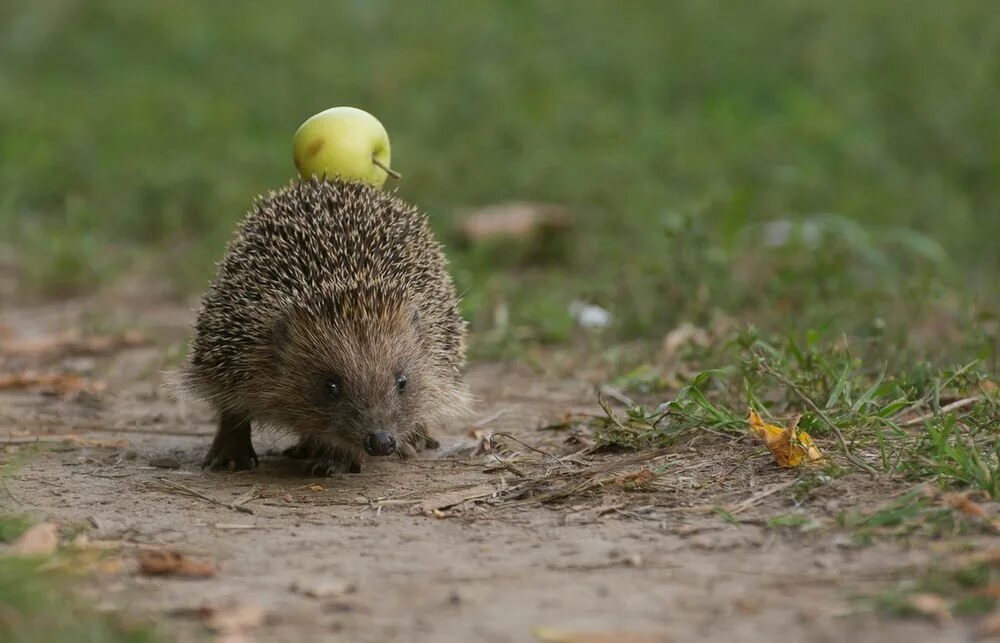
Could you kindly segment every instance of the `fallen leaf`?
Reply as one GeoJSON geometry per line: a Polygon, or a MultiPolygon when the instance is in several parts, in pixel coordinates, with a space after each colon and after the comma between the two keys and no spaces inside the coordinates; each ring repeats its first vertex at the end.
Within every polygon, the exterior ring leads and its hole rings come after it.
{"type": "Polygon", "coordinates": [[[315,582],[305,581],[295,581],[291,586],[291,591],[312,598],[325,598],[354,593],[357,591],[357,585],[349,581],[336,579],[315,582]]]}
{"type": "Polygon", "coordinates": [[[264,609],[258,605],[241,603],[219,606],[205,605],[198,612],[207,628],[221,634],[238,634],[259,628],[264,623],[266,614],[264,609]]]}
{"type": "Polygon", "coordinates": [[[324,487],[318,484],[314,484],[309,486],[309,489],[314,492],[320,492],[325,490],[324,487]]]}
{"type": "Polygon", "coordinates": [[[664,635],[654,633],[621,631],[594,631],[572,630],[543,626],[533,627],[533,633],[536,638],[544,643],[668,643],[669,639],[664,635]]]}
{"type": "Polygon", "coordinates": [[[973,517],[986,519],[988,516],[984,509],[977,503],[971,500],[967,494],[959,493],[951,493],[945,495],[944,502],[949,506],[960,511],[965,514],[973,517]]]}
{"type": "Polygon", "coordinates": [[[41,523],[31,527],[20,536],[6,551],[6,555],[19,556],[48,556],[55,552],[59,541],[58,525],[52,523],[41,523]]]}
{"type": "Polygon", "coordinates": [[[526,202],[509,202],[484,207],[461,215],[460,231],[465,240],[473,242],[502,238],[524,240],[541,233],[566,229],[571,225],[571,216],[566,208],[560,205],[526,202]]]}
{"type": "Polygon", "coordinates": [[[796,430],[797,418],[787,429],[777,426],[765,423],[757,413],[751,409],[747,421],[755,434],[762,439],[766,446],[773,454],[778,465],[784,467],[798,467],[804,462],[811,462],[821,460],[823,456],[807,433],[796,430]]]}
{"type": "Polygon", "coordinates": [[[917,593],[908,597],[907,604],[914,610],[920,614],[930,617],[940,623],[948,622],[951,618],[951,614],[947,601],[939,595],[930,593],[917,593]]]}
{"type": "Polygon", "coordinates": [[[1000,599],[1000,583],[991,583],[991,584],[975,589],[971,594],[978,596],[982,596],[994,599],[1000,599]]]}
{"type": "Polygon", "coordinates": [[[705,330],[688,323],[684,323],[667,333],[662,342],[660,355],[661,363],[670,364],[674,362],[681,348],[690,345],[701,347],[710,346],[711,340],[709,333],[705,330]]]}
{"type": "Polygon", "coordinates": [[[6,339],[0,343],[0,352],[15,356],[36,356],[44,354],[63,354],[92,355],[110,352],[121,349],[139,346],[149,343],[148,339],[139,332],[132,330],[116,335],[82,337],[78,331],[74,331],[36,337],[16,339],[6,339]]]}
{"type": "Polygon", "coordinates": [[[625,474],[613,478],[610,482],[612,485],[623,489],[627,491],[631,491],[647,489],[652,482],[656,477],[655,473],[646,467],[638,471],[625,474]]]}
{"type": "Polygon", "coordinates": [[[179,552],[170,550],[146,549],[138,552],[139,569],[142,574],[162,576],[170,575],[197,578],[201,578],[214,576],[216,572],[216,565],[210,561],[200,561],[194,560],[179,552]]]}
{"type": "Polygon", "coordinates": [[[41,388],[54,391],[60,394],[66,394],[83,390],[99,392],[106,388],[103,382],[89,380],[74,374],[28,371],[13,373],[0,373],[0,390],[9,389],[41,388]]]}
{"type": "Polygon", "coordinates": [[[979,551],[973,552],[959,558],[959,564],[963,566],[976,565],[984,564],[995,567],[1000,567],[1000,547],[996,547],[979,551]]]}

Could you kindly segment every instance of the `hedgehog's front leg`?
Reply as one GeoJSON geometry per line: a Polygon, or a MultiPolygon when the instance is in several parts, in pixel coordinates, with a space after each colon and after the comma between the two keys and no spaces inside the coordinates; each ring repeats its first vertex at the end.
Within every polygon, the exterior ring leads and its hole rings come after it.
{"type": "Polygon", "coordinates": [[[203,468],[245,470],[252,469],[258,465],[259,461],[252,444],[250,418],[244,415],[222,412],[218,428],[211,447],[202,464],[203,468]]]}
{"type": "Polygon", "coordinates": [[[403,443],[397,451],[397,453],[401,459],[405,459],[424,449],[433,450],[440,448],[440,442],[432,436],[427,428],[421,425],[418,425],[404,436],[403,443]]]}
{"type": "Polygon", "coordinates": [[[297,444],[284,450],[282,454],[288,457],[306,460],[306,472],[319,476],[326,476],[344,473],[361,473],[361,462],[356,454],[344,449],[327,444],[300,439],[297,444]]]}

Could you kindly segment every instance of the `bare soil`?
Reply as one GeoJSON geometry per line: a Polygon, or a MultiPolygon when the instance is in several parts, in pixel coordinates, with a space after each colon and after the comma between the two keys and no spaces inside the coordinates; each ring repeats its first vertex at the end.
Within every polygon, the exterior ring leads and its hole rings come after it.
{"type": "MultiPolygon", "coordinates": [[[[305,476],[299,464],[276,455],[287,443],[278,436],[254,435],[262,466],[253,473],[207,472],[198,467],[215,425],[209,409],[165,392],[163,372],[177,367],[192,316],[190,309],[147,293],[3,309],[0,313],[1,372],[73,373],[84,378],[56,393],[33,387],[0,392],[0,450],[15,451],[38,439],[43,446],[0,489],[2,507],[68,525],[86,526],[89,539],[120,542],[123,570],[93,579],[86,589],[102,605],[148,613],[180,641],[206,636],[205,607],[257,606],[266,614],[263,624],[246,633],[248,639],[286,641],[533,641],[540,626],[607,636],[590,640],[624,640],[625,632],[665,641],[966,641],[972,636],[973,623],[891,618],[877,613],[855,596],[874,593],[916,574],[937,557],[969,542],[885,542],[860,548],[847,533],[828,526],[809,532],[768,528],[766,520],[797,508],[789,488],[799,474],[778,469],[756,444],[712,437],[644,456],[589,453],[586,436],[543,428],[574,412],[598,412],[593,381],[547,378],[520,364],[473,364],[468,378],[479,399],[480,435],[504,432],[518,439],[498,438],[505,467],[491,454],[475,454],[474,428],[461,425],[442,435],[443,451],[405,462],[381,458],[360,474],[320,478],[305,476]],[[143,576],[137,572],[136,551],[163,547],[218,564],[216,575],[203,579],[143,576]],[[96,342],[86,338],[116,336],[125,328],[139,331],[146,341],[96,342]],[[192,489],[219,502],[183,494],[180,489],[192,489]],[[725,520],[714,507],[724,507],[735,520],[725,520]],[[658,473],[643,479],[643,467],[658,473]]],[[[856,473],[822,486],[803,500],[812,515],[823,521],[852,505],[878,506],[902,491],[856,473]]]]}

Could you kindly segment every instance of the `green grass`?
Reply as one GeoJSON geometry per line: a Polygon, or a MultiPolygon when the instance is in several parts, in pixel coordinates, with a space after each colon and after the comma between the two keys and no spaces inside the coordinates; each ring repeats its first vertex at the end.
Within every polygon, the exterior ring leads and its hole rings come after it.
{"type": "Polygon", "coordinates": [[[867,598],[877,609],[890,614],[901,616],[931,615],[919,612],[912,599],[919,594],[931,594],[942,598],[943,606],[951,614],[962,616],[987,614],[997,607],[998,601],[990,592],[1000,578],[1000,571],[995,564],[983,563],[973,563],[962,565],[936,566],[928,568],[918,578],[906,581],[867,598]]]}
{"type": "MultiPolygon", "coordinates": [[[[54,557],[17,557],[4,555],[2,545],[13,541],[31,526],[32,520],[25,515],[6,511],[0,505],[0,640],[4,643],[60,643],[70,641],[85,641],[89,643],[151,643],[159,639],[148,622],[116,612],[99,612],[72,594],[73,578],[64,570],[73,562],[74,552],[59,551],[54,557]]],[[[0,462],[0,483],[3,476],[8,475],[17,462],[0,462]]]]}
{"type": "Polygon", "coordinates": [[[489,329],[497,296],[510,305],[512,333],[548,341],[565,341],[573,331],[565,309],[572,299],[588,299],[613,311],[620,336],[657,336],[681,320],[704,321],[720,309],[762,323],[855,331],[880,319],[891,331],[942,301],[966,315],[996,314],[996,239],[1000,234],[1000,125],[994,115],[1000,96],[1000,17],[983,2],[920,3],[853,0],[828,7],[803,2],[643,4],[583,1],[571,10],[544,2],[485,5],[446,0],[429,7],[403,2],[315,3],[288,8],[257,1],[233,8],[194,2],[33,2],[13,0],[0,31],[0,223],[17,252],[26,292],[61,292],[91,288],[139,268],[167,278],[186,292],[203,288],[231,230],[254,196],[291,178],[290,137],[304,117],[333,104],[357,104],[379,115],[393,136],[394,164],[404,172],[400,193],[428,210],[449,247],[475,330],[489,329]],[[458,209],[509,199],[534,199],[567,204],[578,217],[566,252],[543,264],[503,248],[456,246],[453,231],[458,209]],[[959,305],[948,290],[957,283],[969,294],[959,305]]]}
{"type": "MultiPolygon", "coordinates": [[[[45,561],[31,558],[0,557],[0,639],[6,643],[54,643],[68,641],[86,641],[90,643],[130,643],[151,642],[157,640],[147,623],[131,622],[120,614],[98,613],[69,594],[68,579],[45,569],[45,561]]],[[[0,525],[6,519],[0,516],[0,525]]]]}

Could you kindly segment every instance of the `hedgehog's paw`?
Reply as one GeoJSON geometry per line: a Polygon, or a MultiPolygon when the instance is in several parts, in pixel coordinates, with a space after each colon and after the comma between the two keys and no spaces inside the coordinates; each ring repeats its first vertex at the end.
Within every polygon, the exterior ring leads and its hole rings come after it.
{"type": "Polygon", "coordinates": [[[214,470],[226,469],[231,470],[248,470],[256,468],[260,462],[252,444],[249,419],[244,418],[235,418],[225,413],[220,420],[220,425],[209,451],[202,463],[203,468],[209,467],[214,470]]]}
{"type": "Polygon", "coordinates": [[[234,437],[222,440],[217,436],[202,463],[202,468],[210,468],[214,470],[252,470],[258,466],[259,460],[250,440],[241,440],[234,437]]]}
{"type": "Polygon", "coordinates": [[[306,468],[311,475],[318,476],[328,476],[351,473],[360,473],[362,469],[361,462],[353,453],[335,447],[331,447],[320,451],[310,450],[310,459],[307,463],[306,468]]]}
{"type": "Polygon", "coordinates": [[[404,441],[407,446],[408,444],[409,449],[400,449],[399,452],[404,459],[417,452],[424,450],[436,450],[441,447],[438,440],[431,436],[427,429],[421,427],[411,431],[405,436],[404,441]]]}

